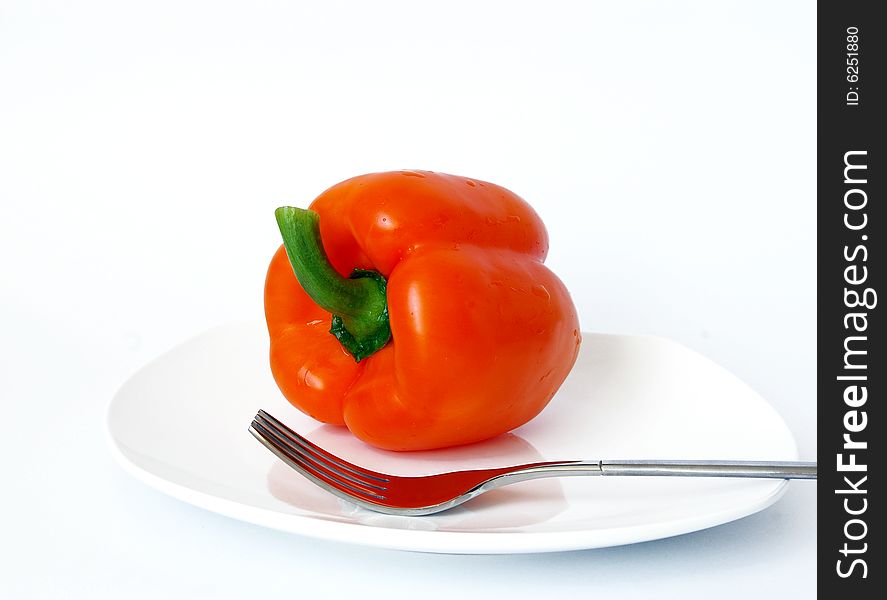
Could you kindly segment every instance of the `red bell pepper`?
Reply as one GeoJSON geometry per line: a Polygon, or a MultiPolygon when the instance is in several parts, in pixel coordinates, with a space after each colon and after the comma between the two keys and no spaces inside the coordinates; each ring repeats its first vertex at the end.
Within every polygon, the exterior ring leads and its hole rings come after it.
{"type": "Polygon", "coordinates": [[[576,361],[581,338],[576,311],[565,285],[544,265],[549,239],[541,219],[523,199],[498,185],[463,177],[423,171],[400,171],[359,176],[333,186],[312,202],[310,210],[282,207],[275,212],[284,242],[270,263],[265,288],[265,311],[271,342],[271,372],[288,401],[319,421],[347,426],[360,440],[390,450],[422,450],[475,442],[515,429],[537,415],[548,404],[576,361]]]}

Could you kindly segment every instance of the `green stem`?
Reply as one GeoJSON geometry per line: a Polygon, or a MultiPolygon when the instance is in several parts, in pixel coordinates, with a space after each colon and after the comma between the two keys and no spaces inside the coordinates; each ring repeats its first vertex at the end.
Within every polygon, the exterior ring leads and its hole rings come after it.
{"type": "Polygon", "coordinates": [[[280,207],[274,212],[290,263],[301,286],[317,305],[333,314],[330,333],[334,335],[358,362],[382,348],[391,337],[387,306],[386,289],[387,282],[382,275],[374,271],[355,269],[350,278],[343,277],[331,265],[323,247],[319,226],[319,215],[313,211],[292,207],[280,207]]]}

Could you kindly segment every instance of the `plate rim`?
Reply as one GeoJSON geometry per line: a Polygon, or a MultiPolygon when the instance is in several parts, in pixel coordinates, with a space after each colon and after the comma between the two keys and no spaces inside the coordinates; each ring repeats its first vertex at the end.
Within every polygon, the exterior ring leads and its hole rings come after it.
{"type": "Polygon", "coordinates": [[[431,531],[372,526],[361,523],[327,520],[309,515],[285,513],[240,502],[191,488],[156,475],[131,461],[120,447],[110,430],[106,429],[108,446],[116,462],[129,474],[149,487],[188,504],[226,517],[277,530],[313,538],[379,548],[432,553],[467,554],[521,554],[598,549],[651,541],[695,532],[732,522],[764,510],[780,499],[787,490],[788,480],[781,481],[772,492],[756,502],[699,517],[674,520],[657,523],[589,530],[583,529],[547,532],[431,531]],[[433,543],[423,543],[431,537],[433,543]],[[383,529],[386,535],[377,535],[383,529]]]}

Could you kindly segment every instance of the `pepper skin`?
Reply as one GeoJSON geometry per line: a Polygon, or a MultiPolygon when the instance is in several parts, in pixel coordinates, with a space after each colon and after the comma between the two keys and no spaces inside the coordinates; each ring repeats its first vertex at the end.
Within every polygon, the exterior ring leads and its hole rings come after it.
{"type": "MultiPolygon", "coordinates": [[[[569,373],[577,357],[581,336],[576,311],[565,285],[543,264],[548,250],[548,235],[539,217],[523,199],[498,185],[462,177],[424,171],[401,171],[362,175],[335,185],[313,201],[309,210],[278,208],[278,218],[286,244],[276,252],[269,267],[265,289],[265,310],[270,339],[271,370],[284,396],[301,411],[322,422],[347,426],[359,439],[379,448],[401,451],[433,449],[481,441],[516,428],[532,419],[546,406],[569,373]],[[387,327],[377,349],[367,356],[350,354],[330,331],[333,315],[307,293],[324,300],[324,282],[336,278],[336,285],[358,285],[350,277],[355,269],[381,274],[379,286],[369,279],[359,281],[370,294],[382,293],[371,322],[377,323],[387,300],[387,327]],[[319,257],[310,258],[308,230],[319,222],[319,257]],[[327,258],[328,279],[314,271],[327,258]],[[299,233],[308,241],[302,246],[287,239],[299,233]],[[287,231],[288,218],[302,220],[287,231]]],[[[347,314],[363,310],[340,302],[347,314]]]]}

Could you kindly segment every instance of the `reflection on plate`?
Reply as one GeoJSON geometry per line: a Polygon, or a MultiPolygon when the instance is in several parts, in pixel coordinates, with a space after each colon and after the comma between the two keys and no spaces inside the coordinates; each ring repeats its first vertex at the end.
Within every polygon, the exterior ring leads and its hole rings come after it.
{"type": "Polygon", "coordinates": [[[479,553],[539,552],[600,547],[655,539],[702,529],[752,514],[774,503],[786,489],[785,481],[670,478],[570,478],[531,481],[493,491],[448,512],[424,517],[396,517],[361,509],[324,492],[281,463],[246,432],[252,416],[261,407],[322,446],[360,465],[401,475],[418,475],[467,468],[481,468],[546,460],[583,459],[691,459],[796,460],[795,440],[777,413],[751,389],[712,362],[673,342],[653,337],[583,334],[583,347],[575,368],[559,393],[539,417],[510,434],[471,446],[416,453],[394,453],[367,447],[342,428],[320,425],[289,405],[276,388],[267,365],[267,338],[260,323],[224,326],[192,339],[144,367],[121,388],[109,407],[107,425],[113,453],[125,469],[148,484],[182,500],[231,517],[308,536],[374,546],[432,552],[479,553]]]}
{"type": "MultiPolygon", "coordinates": [[[[407,518],[383,514],[358,507],[328,493],[301,476],[294,476],[293,470],[280,461],[275,461],[268,474],[268,490],[277,498],[295,507],[321,514],[345,513],[352,519],[360,524],[431,531],[445,529],[466,531],[487,528],[494,523],[497,529],[524,527],[551,519],[566,508],[567,504],[560,479],[543,479],[490,491],[473,501],[447,512],[419,518],[407,518]],[[509,510],[495,510],[506,504],[509,510]]],[[[436,465],[450,464],[445,470],[454,470],[469,463],[474,469],[506,464],[519,464],[543,461],[541,455],[527,441],[516,435],[506,434],[482,444],[424,453],[430,457],[437,457],[436,465]]],[[[338,447],[338,437],[350,435],[343,428],[323,426],[308,434],[310,438],[324,448],[338,447]]],[[[422,468],[418,474],[443,470],[435,468],[430,469],[422,468]]]]}

